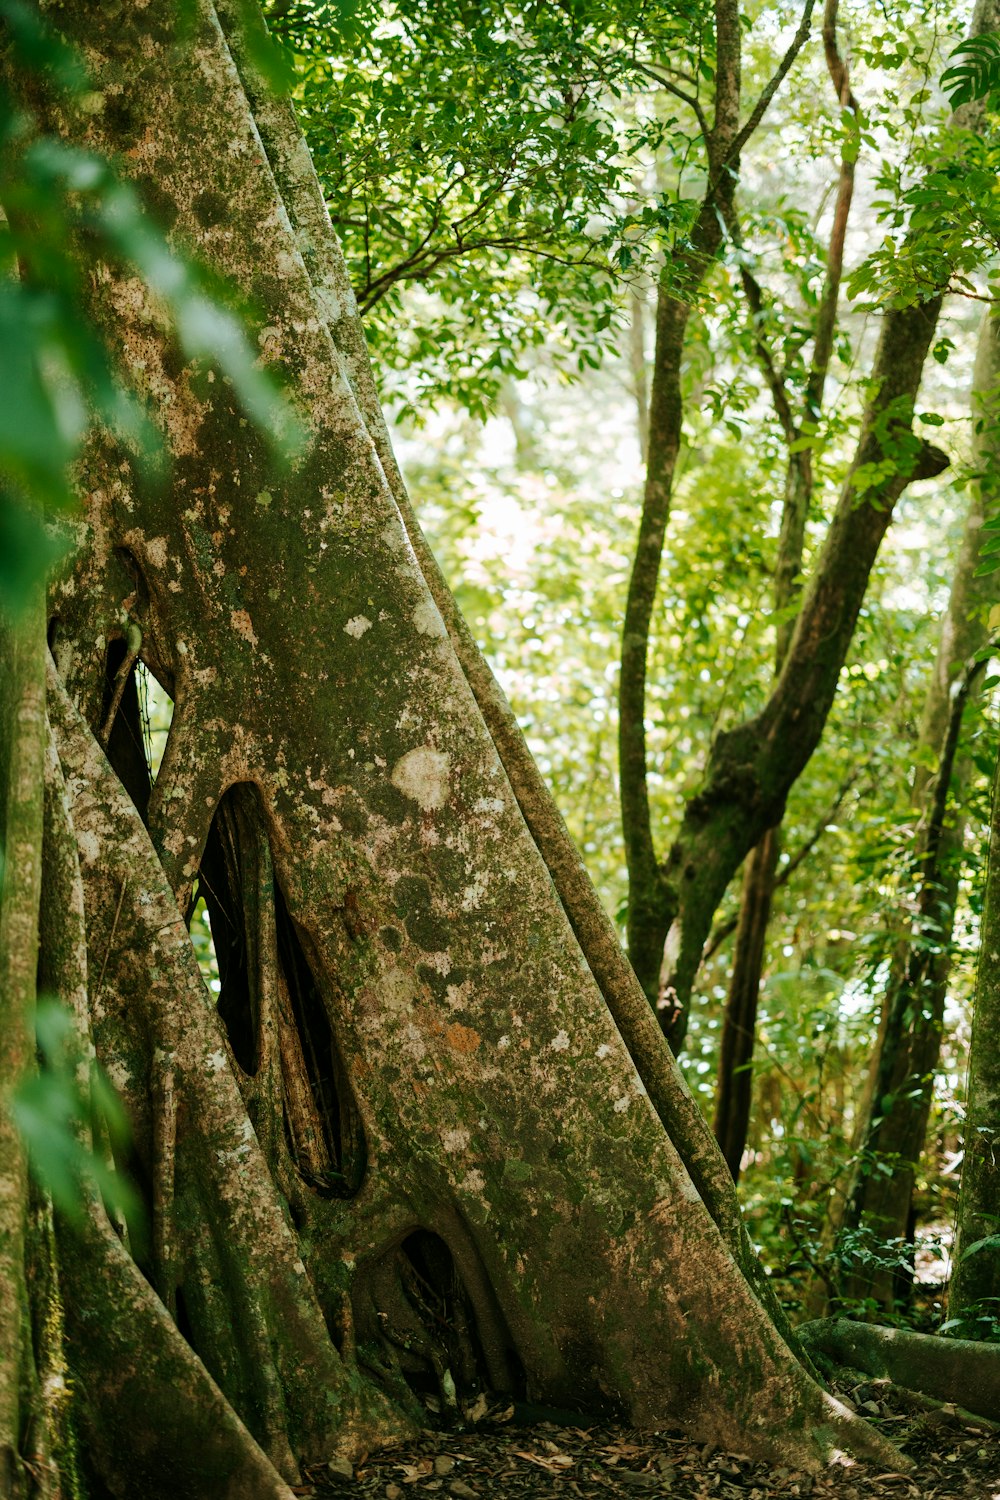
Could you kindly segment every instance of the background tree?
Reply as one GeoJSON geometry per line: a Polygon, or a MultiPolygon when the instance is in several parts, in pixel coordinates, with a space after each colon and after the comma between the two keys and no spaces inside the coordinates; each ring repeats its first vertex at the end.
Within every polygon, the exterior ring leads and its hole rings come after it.
{"type": "MultiPolygon", "coordinates": [[[[914,852],[916,888],[908,906],[912,926],[894,956],[883,1007],[881,1027],[859,1138],[859,1157],[842,1224],[847,1231],[866,1230],[878,1241],[903,1246],[909,1236],[913,1178],[924,1144],[941,1041],[966,827],[965,800],[974,768],[971,755],[976,699],[989,657],[987,617],[994,589],[979,569],[987,502],[994,483],[996,423],[993,405],[1000,380],[996,324],[988,313],[982,324],[972,396],[978,478],[973,487],[957,565],[919,731],[913,793],[918,820],[914,852]]],[[[904,1265],[879,1265],[876,1254],[874,1266],[858,1266],[841,1291],[850,1298],[872,1296],[890,1312],[896,1297],[906,1300],[911,1279],[904,1265]]]]}

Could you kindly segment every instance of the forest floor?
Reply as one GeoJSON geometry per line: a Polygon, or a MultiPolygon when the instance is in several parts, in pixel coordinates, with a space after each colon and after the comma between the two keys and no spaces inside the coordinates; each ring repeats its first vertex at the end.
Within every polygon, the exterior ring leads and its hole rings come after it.
{"type": "Polygon", "coordinates": [[[859,1464],[835,1464],[818,1476],[693,1444],[674,1433],[645,1434],[614,1425],[565,1426],[546,1423],[490,1422],[460,1433],[429,1430],[404,1447],[379,1451],[351,1472],[347,1463],[312,1472],[297,1494],[327,1500],[418,1500],[423,1495],[457,1500],[607,1500],[613,1496],[663,1496],[675,1500],[774,1500],[798,1496],[844,1500],[1000,1500],[1000,1430],[977,1424],[948,1407],[923,1411],[904,1405],[890,1386],[877,1384],[841,1393],[908,1455],[913,1467],[895,1472],[859,1464]]]}

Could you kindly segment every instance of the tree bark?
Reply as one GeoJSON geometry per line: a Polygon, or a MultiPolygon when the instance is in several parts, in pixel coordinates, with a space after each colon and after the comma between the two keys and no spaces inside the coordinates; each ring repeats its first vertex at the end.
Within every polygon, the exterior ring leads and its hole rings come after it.
{"type": "Polygon", "coordinates": [[[235,283],[258,312],[262,358],[285,374],[307,433],[304,452],[277,469],[222,379],[183,361],[145,288],[115,269],[91,283],[93,315],[165,425],[173,462],[170,486],[157,491],[109,436],[96,437],[81,477],[85,521],[51,594],[50,720],[71,841],[50,834],[77,895],[51,945],[78,955],[60,988],[86,992],[86,1025],[133,1121],[131,1172],[148,1203],[149,1249],[118,1237],[99,1204],[76,1239],[61,1225],[69,1362],[82,1392],[78,1415],[99,1480],[117,1494],[218,1494],[284,1494],[307,1462],[398,1438],[427,1416],[417,1393],[436,1388],[445,1407],[482,1386],[556,1405],[616,1412],[640,1424],[680,1423],[706,1439],[815,1464],[831,1445],[885,1455],[887,1446],[818,1389],[757,1297],[733,1198],[719,1187],[721,1160],[692,1123],[686,1095],[569,850],[474,652],[469,666],[520,787],[513,788],[412,544],[334,239],[315,197],[311,166],[283,105],[261,105],[238,39],[203,0],[184,50],[168,0],[106,18],[74,0],[58,16],[85,51],[95,86],[90,114],[60,120],[65,135],[117,156],[140,182],[152,182],[174,237],[235,283]],[[108,719],[108,680],[137,626],[142,660],[176,701],[168,743],[152,793],[131,798],[108,719]],[[221,1013],[202,983],[184,921],[201,880],[212,883],[236,938],[221,1013]],[[663,1118],[670,1119],[714,1196],[709,1212],[663,1118]],[[642,1077],[605,1002],[609,993],[641,1060],[642,1077]]]}

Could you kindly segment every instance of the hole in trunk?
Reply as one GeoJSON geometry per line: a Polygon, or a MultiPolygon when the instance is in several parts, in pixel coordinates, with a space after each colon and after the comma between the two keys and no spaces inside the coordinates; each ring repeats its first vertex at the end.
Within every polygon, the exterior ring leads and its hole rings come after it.
{"type": "Polygon", "coordinates": [[[218,1000],[221,989],[221,982],[217,957],[211,929],[211,921],[205,901],[200,895],[194,906],[189,923],[189,934],[202,977],[212,996],[218,1000]]]}
{"type": "Polygon", "coordinates": [[[524,1372],[489,1292],[486,1313],[493,1358],[487,1354],[474,1304],[448,1244],[437,1233],[421,1228],[412,1230],[359,1279],[355,1310],[359,1336],[380,1347],[390,1363],[426,1408],[447,1422],[475,1401],[477,1396],[490,1390],[523,1397],[525,1386],[524,1372]]]}
{"type": "Polygon", "coordinates": [[[101,719],[105,724],[116,694],[121,693],[111,724],[106,746],[106,756],[145,823],[147,816],[152,779],[146,752],[139,695],[134,664],[129,668],[122,684],[120,675],[127,657],[127,646],[123,638],[109,642],[106,659],[105,685],[101,719]]]}
{"type": "Polygon", "coordinates": [[[351,1198],[358,1192],[365,1174],[367,1150],[362,1120],[314,972],[273,871],[263,811],[257,787],[243,782],[228,789],[220,801],[205,845],[189,919],[191,937],[202,973],[214,995],[235,1059],[244,1074],[252,1078],[261,1070],[261,1017],[268,1015],[269,1037],[276,1037],[282,1087],[284,1133],[289,1151],[305,1182],[323,1197],[351,1198]]]}
{"type": "Polygon", "coordinates": [[[211,826],[202,857],[189,924],[194,949],[207,984],[214,997],[237,1062],[244,1073],[253,1076],[259,1068],[258,1038],[260,1005],[258,966],[254,966],[253,984],[247,943],[258,944],[257,930],[248,932],[248,911],[242,888],[257,864],[262,817],[256,790],[243,784],[229,789],[221,800],[211,826]]]}
{"type": "MultiPolygon", "coordinates": [[[[119,700],[111,723],[106,749],[108,759],[143,819],[147,821],[149,797],[163,758],[173,716],[173,701],[141,660],[133,661],[122,681],[121,674],[127,658],[127,643],[120,638],[110,642],[107,653],[102,718],[104,725],[117,695],[119,700]]],[[[53,620],[49,634],[58,634],[58,622],[53,620]]]]}
{"type": "Polygon", "coordinates": [[[285,1125],[289,1148],[303,1177],[322,1196],[348,1198],[359,1192],[368,1158],[364,1129],[347,1073],[340,1056],[325,1005],[277,881],[274,890],[279,968],[279,1029],[285,1108],[285,1125]]]}
{"type": "Polygon", "coordinates": [[[151,783],[155,784],[167,745],[174,711],[174,701],[141,659],[136,664],[135,673],[139,704],[139,713],[143,736],[143,742],[151,783]]]}

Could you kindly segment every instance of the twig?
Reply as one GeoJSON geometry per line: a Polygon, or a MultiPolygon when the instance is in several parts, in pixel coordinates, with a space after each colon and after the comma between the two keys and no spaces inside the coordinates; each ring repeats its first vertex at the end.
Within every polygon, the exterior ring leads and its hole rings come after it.
{"type": "Polygon", "coordinates": [[[137,660],[141,646],[141,632],[137,626],[131,625],[128,630],[126,653],[116,673],[112,695],[108,710],[98,737],[102,749],[107,750],[112,728],[119,709],[129,676],[137,660]]]}
{"type": "Polygon", "coordinates": [[[91,1000],[91,1006],[95,1003],[101,991],[123,904],[124,896],[128,881],[126,876],[122,881],[114,918],[98,982],[91,1000]]]}

